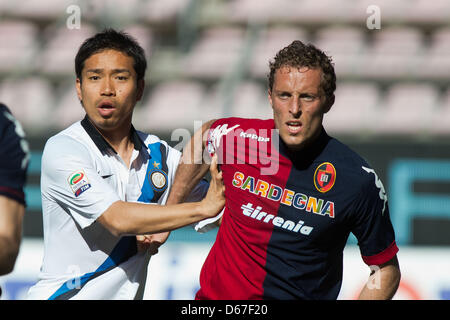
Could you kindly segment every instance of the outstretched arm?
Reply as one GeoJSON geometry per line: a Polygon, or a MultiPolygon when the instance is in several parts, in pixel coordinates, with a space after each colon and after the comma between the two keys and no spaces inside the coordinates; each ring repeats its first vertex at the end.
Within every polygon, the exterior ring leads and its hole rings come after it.
{"type": "Polygon", "coordinates": [[[199,221],[217,215],[221,210],[225,204],[224,191],[224,187],[222,179],[222,173],[218,171],[216,157],[214,157],[211,166],[211,182],[206,197],[200,202],[185,203],[173,205],[167,205],[163,206],[117,201],[112,204],[97,220],[115,235],[123,235],[128,234],[141,235],[151,233],[158,233],[173,230],[199,221]]]}
{"type": "MultiPolygon", "coordinates": [[[[189,194],[206,174],[210,165],[204,162],[203,155],[205,148],[208,131],[212,124],[216,120],[212,120],[205,123],[194,135],[185,147],[176,172],[174,181],[172,185],[166,205],[178,204],[184,202],[186,198],[189,194]]],[[[168,232],[159,233],[142,236],[138,236],[137,239],[142,249],[151,248],[153,253],[157,253],[159,247],[166,242],[170,234],[169,230],[168,232]]]]}

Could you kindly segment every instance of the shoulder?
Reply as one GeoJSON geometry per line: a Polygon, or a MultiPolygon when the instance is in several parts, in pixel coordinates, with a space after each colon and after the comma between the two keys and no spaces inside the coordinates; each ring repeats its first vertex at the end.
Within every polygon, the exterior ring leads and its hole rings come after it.
{"type": "Polygon", "coordinates": [[[25,134],[20,124],[13,116],[7,107],[0,103],[0,189],[0,195],[10,198],[17,201],[22,204],[25,204],[25,199],[23,189],[26,179],[26,175],[29,158],[29,149],[28,144],[24,138],[25,134]]]}
{"type": "Polygon", "coordinates": [[[152,134],[147,133],[137,130],[136,131],[136,132],[143,143],[147,146],[150,144],[158,143],[162,144],[167,145],[167,142],[161,139],[157,136],[152,134]]]}
{"type": "Polygon", "coordinates": [[[84,157],[88,156],[91,152],[90,153],[88,145],[86,142],[86,138],[83,134],[84,131],[79,122],[78,122],[49,138],[46,143],[44,147],[42,158],[43,164],[54,159],[58,161],[62,158],[71,158],[84,157]]]}
{"type": "Polygon", "coordinates": [[[224,118],[216,120],[212,125],[208,137],[208,142],[212,143],[216,146],[220,145],[220,140],[224,137],[230,136],[235,137],[258,139],[266,139],[271,136],[271,130],[275,128],[273,119],[264,120],[262,119],[254,119],[233,117],[231,118],[224,118]]]}
{"type": "Polygon", "coordinates": [[[1,103],[0,104],[0,118],[2,122],[7,116],[5,113],[11,114],[11,112],[7,106],[1,103]]]}
{"type": "Polygon", "coordinates": [[[167,172],[169,171],[174,172],[178,166],[181,156],[181,152],[170,146],[166,141],[162,140],[156,135],[148,134],[140,131],[136,131],[140,138],[148,149],[149,156],[157,162],[162,164],[162,169],[167,172]]]}
{"type": "Polygon", "coordinates": [[[228,140],[232,141],[236,138],[241,139],[249,138],[257,140],[259,139],[266,140],[271,134],[270,130],[274,129],[274,123],[273,119],[266,120],[234,117],[228,118],[221,118],[212,123],[208,134],[206,143],[208,152],[211,154],[224,147],[222,141],[228,140]]]}
{"type": "Polygon", "coordinates": [[[351,148],[347,145],[335,138],[331,137],[324,151],[327,157],[331,157],[335,161],[342,167],[344,167],[349,170],[355,170],[359,171],[362,166],[369,166],[367,162],[364,158],[351,148]]]}
{"type": "Polygon", "coordinates": [[[377,175],[375,171],[367,161],[360,155],[348,146],[335,138],[331,138],[327,146],[324,151],[325,156],[333,165],[338,173],[335,174],[347,177],[346,178],[347,182],[359,189],[365,189],[368,187],[373,185],[374,179],[377,175]]]}
{"type": "Polygon", "coordinates": [[[5,105],[1,103],[0,104],[0,122],[2,126],[7,123],[11,121],[8,119],[8,115],[11,115],[11,113],[8,107],[5,105]]]}
{"type": "Polygon", "coordinates": [[[231,117],[229,118],[222,118],[217,120],[211,125],[211,129],[215,129],[217,128],[222,129],[232,130],[240,128],[241,130],[256,129],[274,129],[274,123],[273,119],[265,119],[245,118],[231,117]]]}
{"type": "MultiPolygon", "coordinates": [[[[21,125],[14,117],[8,108],[4,105],[0,103],[0,162],[3,168],[9,168],[14,167],[18,164],[22,163],[23,159],[28,157],[27,155],[29,151],[28,144],[25,139],[25,133],[21,125]]],[[[25,168],[25,165],[21,166],[25,168]]],[[[28,160],[24,161],[27,163],[28,160]]]]}
{"type": "Polygon", "coordinates": [[[147,147],[152,149],[157,148],[159,148],[160,152],[165,153],[167,156],[172,155],[181,155],[181,152],[170,146],[166,141],[161,139],[157,136],[152,134],[145,133],[141,131],[136,130],[137,133],[140,138],[145,145],[147,147]]]}
{"type": "Polygon", "coordinates": [[[0,103],[0,133],[1,131],[0,139],[2,142],[2,146],[11,141],[12,140],[16,140],[20,139],[19,135],[24,135],[23,131],[21,127],[8,108],[4,105],[0,103]]]}
{"type": "Polygon", "coordinates": [[[49,138],[46,143],[45,147],[50,147],[55,146],[62,147],[66,144],[73,145],[85,145],[83,136],[83,130],[84,130],[80,124],[80,122],[76,122],[67,128],[57,133],[49,138]]]}

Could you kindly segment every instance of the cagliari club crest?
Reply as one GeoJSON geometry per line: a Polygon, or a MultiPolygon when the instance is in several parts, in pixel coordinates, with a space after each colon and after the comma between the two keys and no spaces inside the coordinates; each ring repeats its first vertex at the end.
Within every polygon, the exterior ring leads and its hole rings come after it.
{"type": "Polygon", "coordinates": [[[324,162],[318,166],[314,174],[314,184],[316,188],[318,191],[323,193],[327,192],[332,189],[335,183],[336,177],[336,171],[333,165],[332,164],[328,162],[324,162]]]}

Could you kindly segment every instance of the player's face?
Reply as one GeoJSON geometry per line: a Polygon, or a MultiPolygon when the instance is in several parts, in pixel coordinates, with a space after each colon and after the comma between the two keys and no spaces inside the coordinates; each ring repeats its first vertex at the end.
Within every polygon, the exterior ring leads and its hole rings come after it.
{"type": "Polygon", "coordinates": [[[299,150],[319,136],[322,126],[323,116],[330,108],[326,102],[326,98],[321,87],[322,70],[318,69],[303,68],[284,66],[276,71],[272,90],[269,90],[269,100],[273,109],[275,126],[279,131],[280,136],[289,149],[294,150],[299,150]]]}
{"type": "Polygon", "coordinates": [[[133,58],[117,50],[104,50],[91,56],[85,60],[84,67],[82,71],[82,79],[77,79],[76,84],[78,97],[82,102],[84,108],[91,121],[100,129],[107,131],[115,130],[122,127],[126,127],[130,125],[133,111],[136,102],[141,99],[144,85],[143,81],[137,81],[137,76],[133,66],[134,62],[133,58]]]}

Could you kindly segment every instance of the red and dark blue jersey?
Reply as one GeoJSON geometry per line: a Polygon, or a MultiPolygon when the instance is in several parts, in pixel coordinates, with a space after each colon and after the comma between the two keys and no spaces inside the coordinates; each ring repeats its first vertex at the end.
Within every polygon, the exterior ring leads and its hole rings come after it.
{"type": "Polygon", "coordinates": [[[0,103],[0,195],[6,196],[15,200],[25,205],[24,190],[23,190],[26,179],[26,171],[28,166],[29,154],[28,145],[24,138],[24,133],[21,126],[13,116],[8,108],[4,105],[0,103]]]}
{"type": "Polygon", "coordinates": [[[208,142],[208,152],[217,152],[225,185],[226,206],[216,240],[202,268],[200,279],[200,288],[195,299],[336,299],[341,288],[343,268],[343,250],[351,231],[356,236],[364,262],[369,265],[380,265],[392,259],[398,251],[393,228],[390,219],[386,193],[374,170],[358,155],[339,141],[327,135],[324,129],[312,146],[297,152],[290,152],[280,138],[272,120],[229,118],[217,120],[211,127],[208,142]]]}

